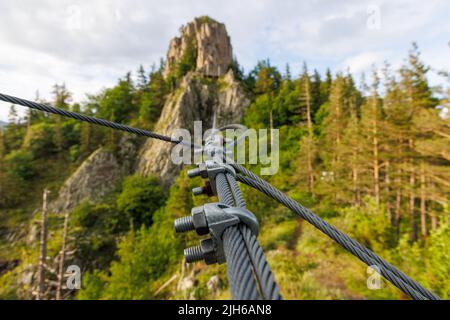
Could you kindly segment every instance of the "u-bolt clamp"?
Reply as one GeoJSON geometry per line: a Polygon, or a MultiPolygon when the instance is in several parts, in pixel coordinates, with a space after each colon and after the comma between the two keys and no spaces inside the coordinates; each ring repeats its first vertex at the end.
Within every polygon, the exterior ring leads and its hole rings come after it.
{"type": "Polygon", "coordinates": [[[190,216],[183,217],[175,220],[175,229],[177,233],[185,232],[195,230],[200,235],[210,234],[211,238],[205,239],[201,241],[199,246],[191,247],[184,250],[184,254],[187,262],[193,262],[203,260],[208,264],[221,263],[226,262],[222,237],[225,230],[230,227],[242,223],[247,225],[255,236],[259,233],[259,224],[254,214],[245,208],[231,207],[222,203],[210,203],[192,209],[190,216]]]}
{"type": "MultiPolygon", "coordinates": [[[[216,176],[220,173],[228,173],[236,177],[236,172],[232,166],[223,162],[219,162],[215,160],[207,160],[204,162],[199,164],[197,168],[190,170],[188,170],[187,175],[192,178],[193,177],[200,176],[203,178],[208,178],[210,183],[213,194],[217,194],[216,183],[216,176]]],[[[205,193],[204,187],[201,187],[193,189],[193,194],[197,195],[205,193]]]]}

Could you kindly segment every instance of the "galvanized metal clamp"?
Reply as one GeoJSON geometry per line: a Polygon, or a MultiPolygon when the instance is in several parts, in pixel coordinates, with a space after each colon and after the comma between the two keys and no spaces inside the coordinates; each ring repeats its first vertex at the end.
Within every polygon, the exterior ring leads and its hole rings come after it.
{"type": "Polygon", "coordinates": [[[219,162],[215,160],[207,160],[204,162],[199,164],[197,168],[190,170],[188,170],[187,175],[192,178],[193,177],[200,176],[203,178],[209,178],[209,184],[204,185],[206,186],[194,188],[192,191],[194,195],[207,194],[211,195],[208,189],[209,187],[213,194],[217,194],[216,183],[216,176],[220,173],[226,173],[230,174],[236,178],[236,172],[232,166],[223,162],[219,162]]]}
{"type": "Polygon", "coordinates": [[[226,262],[222,237],[225,230],[231,226],[243,223],[248,226],[255,236],[259,233],[259,224],[253,213],[244,208],[231,207],[222,203],[210,203],[202,206],[193,208],[190,216],[183,217],[175,220],[175,229],[177,233],[186,232],[194,230],[200,235],[204,235],[208,234],[212,237],[202,240],[198,246],[188,248],[183,251],[187,262],[193,262],[203,260],[208,264],[221,263],[226,262]]]}

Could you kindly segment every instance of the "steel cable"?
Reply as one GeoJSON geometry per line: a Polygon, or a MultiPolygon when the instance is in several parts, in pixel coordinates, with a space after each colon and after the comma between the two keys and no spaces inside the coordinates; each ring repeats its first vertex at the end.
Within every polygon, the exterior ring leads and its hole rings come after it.
{"type": "MultiPolygon", "coordinates": [[[[279,289],[262,249],[255,236],[246,225],[240,224],[238,228],[234,228],[231,232],[224,234],[224,249],[231,245],[228,243],[232,237],[235,242],[239,238],[244,242],[246,250],[245,254],[250,258],[253,273],[256,279],[256,284],[263,299],[270,300],[281,300],[279,289]],[[234,233],[240,233],[239,237],[234,233]]],[[[245,200],[234,176],[230,174],[220,174],[216,176],[217,191],[220,200],[226,204],[238,207],[245,207],[245,200]]],[[[228,269],[236,269],[234,267],[227,257],[228,269]]],[[[233,279],[232,283],[237,283],[233,279]]]]}
{"type": "MultiPolygon", "coordinates": [[[[278,286],[272,273],[263,251],[256,237],[246,225],[240,224],[240,231],[242,234],[250,256],[259,287],[264,299],[273,300],[281,300],[282,298],[280,294],[278,286]]],[[[234,176],[229,174],[225,174],[234,197],[235,203],[237,207],[245,207],[245,200],[234,176]]]]}
{"type": "MultiPolygon", "coordinates": [[[[379,268],[382,275],[409,296],[415,299],[430,299],[435,300],[439,298],[394,267],[382,259],[370,250],[365,247],[319,217],[312,212],[284,194],[280,191],[252,173],[252,175],[257,177],[259,180],[254,179],[251,177],[241,175],[237,175],[238,180],[246,184],[255,188],[283,204],[294,212],[298,214],[313,225],[338,243],[343,247],[368,265],[375,265],[379,268]]],[[[240,166],[236,164],[235,169],[242,173],[246,170],[241,170],[240,166]]]]}
{"type": "MultiPolygon", "coordinates": [[[[253,275],[252,264],[242,235],[237,225],[226,229],[223,234],[223,245],[227,263],[227,271],[231,293],[233,298],[239,300],[255,300],[260,299],[260,295],[258,291],[258,286],[253,275]]],[[[235,206],[235,201],[229,184],[225,174],[219,173],[216,177],[216,188],[218,197],[221,202],[230,206],[235,206]]]]}
{"type": "Polygon", "coordinates": [[[106,127],[131,133],[136,135],[149,137],[168,142],[177,144],[181,142],[181,141],[170,137],[153,132],[133,127],[94,117],[85,115],[78,113],[53,107],[47,104],[39,103],[35,102],[0,93],[0,100],[11,103],[23,106],[45,112],[55,114],[98,125],[106,127]]]}

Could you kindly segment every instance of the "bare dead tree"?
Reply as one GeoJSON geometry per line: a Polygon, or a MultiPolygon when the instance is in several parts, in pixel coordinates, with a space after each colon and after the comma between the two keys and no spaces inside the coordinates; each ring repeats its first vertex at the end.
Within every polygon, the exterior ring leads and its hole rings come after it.
{"type": "Polygon", "coordinates": [[[60,253],[59,263],[58,278],[58,283],[56,293],[56,300],[61,300],[62,294],[62,287],[64,275],[64,267],[66,255],[66,247],[68,228],[69,216],[69,212],[68,210],[65,214],[64,223],[63,236],[62,241],[62,245],[60,253]]]}
{"type": "Polygon", "coordinates": [[[40,249],[40,255],[38,277],[38,281],[39,285],[36,298],[38,301],[44,298],[46,284],[45,286],[46,259],[47,253],[47,236],[48,232],[47,219],[47,209],[48,211],[47,201],[49,190],[44,188],[43,197],[43,201],[41,221],[40,249]]]}

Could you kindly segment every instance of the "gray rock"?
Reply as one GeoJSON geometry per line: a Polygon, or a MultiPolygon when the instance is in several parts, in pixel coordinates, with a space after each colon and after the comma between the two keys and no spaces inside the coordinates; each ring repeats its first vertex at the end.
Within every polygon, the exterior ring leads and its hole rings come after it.
{"type": "Polygon", "coordinates": [[[164,71],[164,76],[167,77],[170,72],[182,58],[185,54],[189,46],[195,46],[197,52],[197,56],[195,70],[200,73],[206,76],[214,76],[218,77],[224,75],[227,71],[232,62],[233,58],[231,42],[226,30],[225,25],[209,18],[197,18],[180,29],[181,35],[171,40],[167,56],[167,62],[164,71]]]}
{"type": "Polygon", "coordinates": [[[114,190],[117,181],[121,174],[121,169],[116,157],[113,153],[102,148],[97,150],[86,160],[82,164],[66,181],[60,190],[57,198],[50,206],[51,210],[55,212],[63,212],[72,209],[82,202],[87,201],[95,202],[102,199],[106,195],[114,190]]]}
{"type": "MultiPolygon", "coordinates": [[[[179,87],[167,100],[161,114],[160,118],[155,127],[155,131],[172,137],[176,129],[188,129],[192,134],[194,121],[203,120],[203,130],[210,128],[214,112],[216,112],[218,126],[231,123],[239,123],[247,106],[251,103],[239,82],[235,78],[230,69],[227,74],[216,82],[206,83],[197,75],[190,73],[184,77],[179,87]]],[[[148,139],[141,149],[138,167],[138,172],[145,176],[152,175],[157,175],[166,186],[172,183],[181,166],[173,164],[169,156],[174,145],[153,139],[148,139]]]]}
{"type": "Polygon", "coordinates": [[[207,283],[207,287],[210,294],[215,295],[219,292],[222,286],[222,284],[221,280],[219,276],[215,275],[210,278],[207,283]]]}

